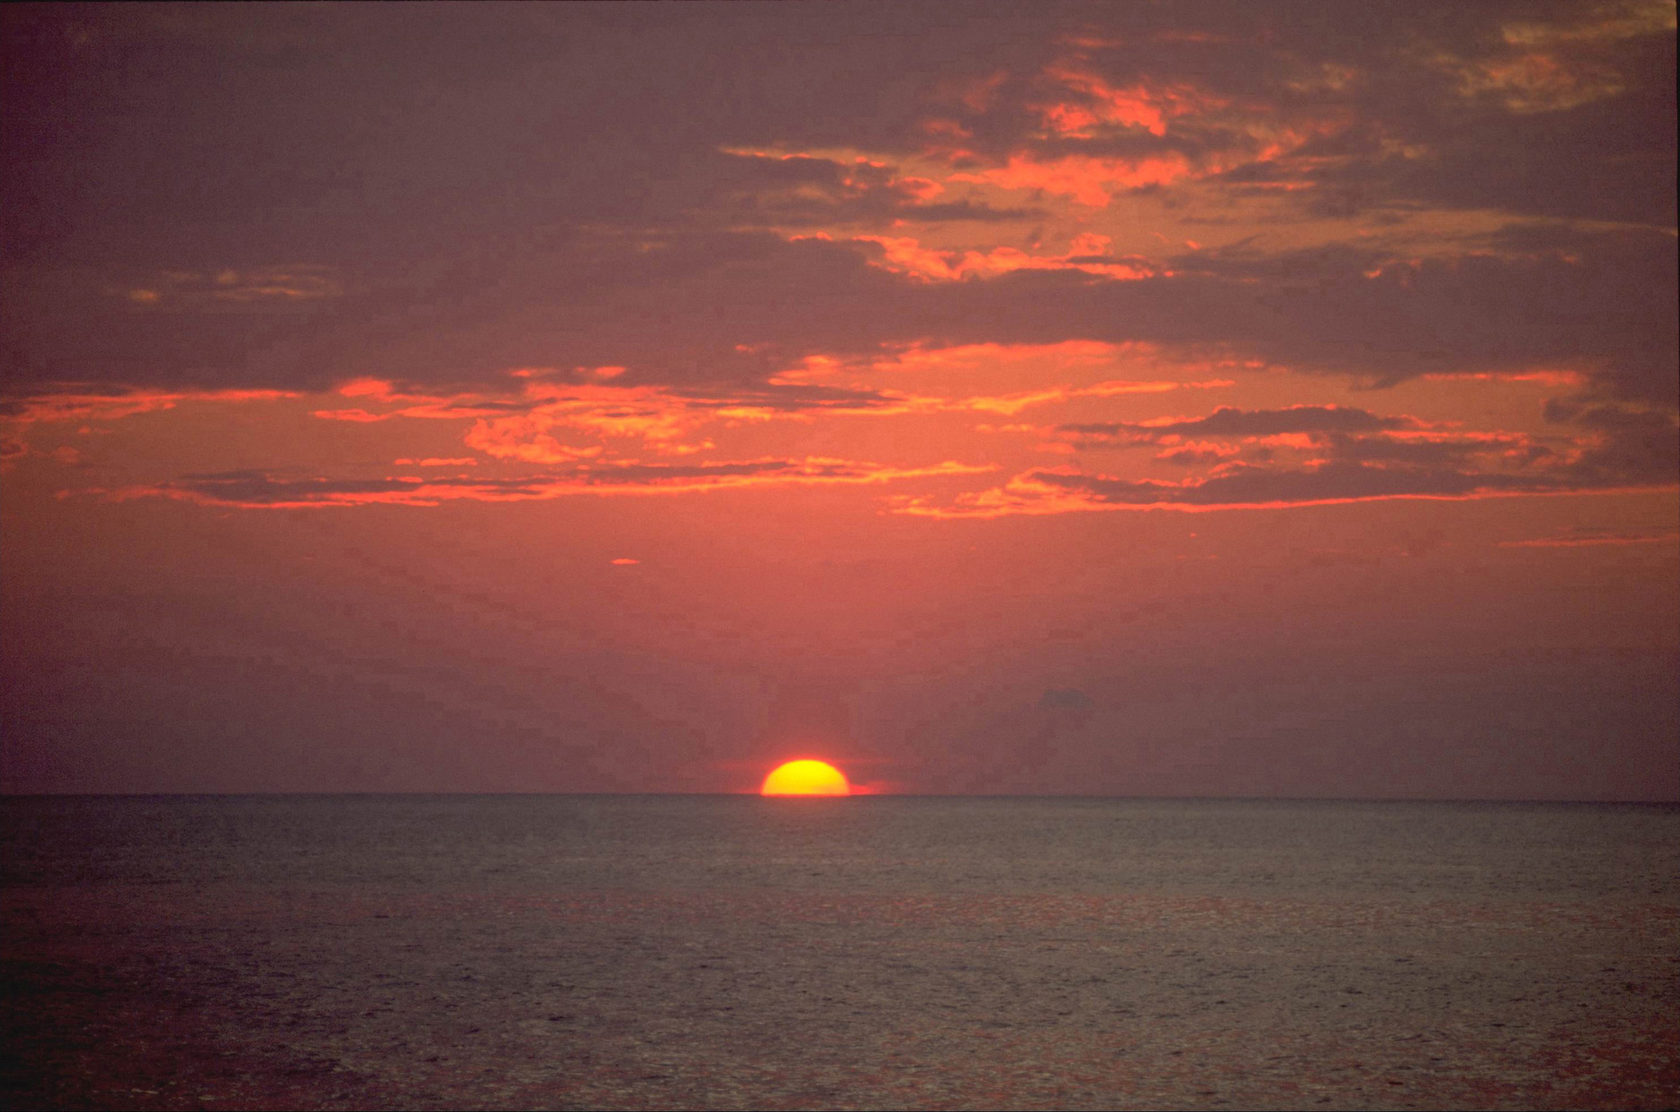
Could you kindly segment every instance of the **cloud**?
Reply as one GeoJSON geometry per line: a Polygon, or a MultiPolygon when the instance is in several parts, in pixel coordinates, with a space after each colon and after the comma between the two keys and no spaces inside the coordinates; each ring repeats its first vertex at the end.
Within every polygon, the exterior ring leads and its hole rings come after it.
{"type": "MultiPolygon", "coordinates": [[[[433,330],[407,330],[406,312],[323,328],[309,340],[311,376],[383,380],[416,398],[402,409],[404,416],[515,418],[531,413],[534,400],[508,388],[508,369],[551,366],[626,367],[610,384],[662,394],[659,412],[735,409],[762,412],[889,410],[904,400],[884,391],[799,391],[776,377],[812,355],[878,359],[894,350],[971,345],[1032,346],[1078,342],[1198,347],[1265,364],[1386,384],[1438,373],[1530,374],[1538,368],[1568,368],[1603,396],[1673,407],[1677,342],[1671,301],[1673,250],[1648,236],[1580,240],[1532,257],[1393,260],[1379,252],[1346,250],[1281,257],[1248,252],[1200,252],[1177,261],[1175,272],[1121,281],[1075,269],[1028,269],[959,282],[920,282],[882,272],[855,248],[837,243],[732,235],[674,242],[642,252],[614,249],[601,258],[629,268],[619,281],[476,320],[477,306],[448,309],[433,330]]],[[[41,397],[213,394],[220,388],[126,390],[113,383],[69,390],[48,382],[41,397]]],[[[323,408],[320,413],[352,421],[382,415],[376,395],[350,395],[356,406],[323,408]]]]}
{"type": "Polygon", "coordinates": [[[1032,73],[993,82],[984,97],[946,102],[938,135],[956,157],[979,163],[977,178],[1071,196],[1090,207],[1105,207],[1119,191],[1218,179],[1230,196],[1266,191],[1296,217],[1398,213],[1421,205],[1581,219],[1622,220],[1672,228],[1674,201],[1674,18],[1672,4],[1580,5],[1547,10],[1419,5],[1401,15],[1391,10],[1302,13],[1286,5],[1251,5],[1248,10],[1138,9],[1088,21],[1102,30],[1061,37],[1059,54],[1032,73]]]}
{"type": "Polygon", "coordinates": [[[14,397],[60,392],[66,382],[150,389],[324,389],[362,377],[439,387],[493,383],[515,366],[624,366],[626,383],[667,387],[761,384],[810,354],[877,354],[916,344],[1107,342],[1219,345],[1272,364],[1387,383],[1427,373],[1575,367],[1614,396],[1670,405],[1677,349],[1674,321],[1672,9],[1477,5],[1301,12],[1291,7],[1036,6],[971,20],[880,5],[858,14],[799,4],[770,14],[509,9],[470,18],[444,8],[399,24],[381,12],[262,10],[223,15],[36,10],[7,22],[7,90],[19,124],[3,201],[10,220],[4,383],[14,397]],[[1258,189],[1295,200],[1266,211],[1262,240],[1169,258],[1034,246],[1030,226],[1138,189],[1160,215],[1237,220],[1235,204],[1258,189]],[[1521,257],[1440,236],[1430,258],[1383,241],[1378,222],[1336,230],[1341,248],[1301,250],[1289,238],[1326,213],[1420,219],[1425,207],[1572,220],[1647,222],[1563,249],[1521,257]],[[784,241],[777,223],[840,238],[784,241]]]}
{"type": "MultiPolygon", "coordinates": [[[[1302,405],[1275,410],[1219,409],[1209,416],[1138,423],[1065,424],[1055,430],[1062,442],[1078,449],[1166,445],[1154,458],[1164,462],[1213,470],[1177,481],[1127,480],[1062,468],[1030,472],[996,490],[957,499],[950,512],[987,514],[1131,506],[1279,506],[1402,497],[1467,497],[1480,495],[1665,488],[1680,484],[1680,426],[1674,414],[1620,404],[1595,404],[1568,397],[1549,401],[1545,416],[1555,423],[1574,426],[1574,435],[1539,437],[1527,433],[1433,428],[1410,416],[1383,416],[1352,407],[1302,405]]],[[[947,512],[936,505],[905,505],[907,512],[947,512]]]]}
{"type": "Polygon", "coordinates": [[[1382,417],[1362,409],[1332,405],[1298,405],[1275,410],[1244,410],[1232,407],[1219,407],[1211,415],[1202,418],[1136,423],[1091,423],[1058,425],[1056,431],[1083,447],[1114,443],[1123,444],[1157,442],[1189,436],[1254,438],[1294,433],[1327,434],[1413,428],[1420,424],[1412,417],[1382,417]]]}
{"type": "Polygon", "coordinates": [[[1415,466],[1469,467],[1474,457],[1483,457],[1475,462],[1503,463],[1509,466],[1524,466],[1556,457],[1557,452],[1527,435],[1515,433],[1474,433],[1456,434],[1433,432],[1416,435],[1333,436],[1325,439],[1323,448],[1335,459],[1374,463],[1397,463],[1415,466]]]}
{"type": "Polygon", "coordinates": [[[872,484],[906,479],[972,475],[990,469],[949,461],[926,467],[899,468],[871,463],[811,457],[802,460],[768,459],[679,465],[652,463],[587,463],[568,469],[512,477],[468,476],[391,476],[361,479],[330,477],[287,478],[256,469],[186,475],[166,483],[93,493],[120,500],[160,497],[206,505],[245,508],[288,509],[377,505],[433,506],[455,500],[499,502],[543,500],[575,495],[661,494],[780,484],[872,484]]]}
{"type": "Polygon", "coordinates": [[[301,264],[285,266],[261,266],[242,270],[227,268],[211,273],[184,271],[163,271],[119,292],[132,304],[156,310],[174,310],[187,307],[215,309],[221,303],[271,306],[342,296],[343,286],[331,267],[301,264]]]}
{"type": "MultiPolygon", "coordinates": [[[[631,440],[660,452],[694,452],[714,446],[703,437],[709,426],[838,415],[893,416],[910,413],[971,412],[1013,415],[1029,407],[1061,403],[1080,398],[1108,398],[1230,386],[1231,381],[1107,380],[1080,386],[1059,384],[1007,394],[961,394],[945,396],[828,385],[807,380],[839,369],[820,359],[778,374],[771,382],[698,388],[662,388],[601,381],[586,368],[567,373],[527,368],[503,383],[509,393],[500,396],[468,393],[430,395],[377,380],[359,380],[340,389],[340,395],[393,406],[381,411],[358,408],[313,411],[314,417],[356,423],[373,423],[400,418],[475,420],[463,443],[496,458],[541,463],[566,462],[601,453],[601,442],[631,440]]],[[[946,357],[987,360],[1004,357],[1002,352],[974,349],[964,353],[913,352],[861,369],[888,372],[906,365],[928,366],[946,357]]],[[[1063,352],[1035,353],[1055,362],[1063,352]]]]}
{"type": "Polygon", "coordinates": [[[1594,434],[1572,466],[1586,480],[1608,485],[1624,482],[1666,485],[1680,477],[1680,428],[1674,414],[1623,404],[1596,404],[1578,397],[1552,400],[1545,409],[1548,419],[1572,424],[1594,434]]]}
{"type": "Polygon", "coordinates": [[[986,224],[1044,217],[1043,209],[1029,206],[998,207],[972,198],[933,200],[945,191],[939,183],[909,174],[899,174],[892,165],[858,155],[846,160],[822,155],[727,148],[719,153],[732,161],[725,163],[715,195],[704,208],[706,216],[728,226],[758,226],[788,228],[905,222],[928,224],[967,222],[986,224]]]}
{"type": "Polygon", "coordinates": [[[1030,406],[1064,402],[1078,398],[1103,398],[1142,394],[1158,394],[1184,389],[1215,389],[1231,386],[1231,380],[1212,380],[1197,382],[1110,380],[1083,386],[1052,386],[1041,390],[1001,395],[967,397],[946,403],[941,408],[964,409],[1013,415],[1030,406]]]}
{"type": "Polygon", "coordinates": [[[926,499],[903,499],[894,504],[896,512],[937,517],[988,517],[1124,509],[1159,508],[1198,510],[1303,506],[1398,498],[1462,498],[1509,493],[1534,493],[1558,489],[1558,484],[1519,476],[1470,474],[1447,470],[1415,468],[1397,469],[1352,462],[1333,462],[1306,469],[1271,469],[1242,464],[1229,465],[1213,476],[1178,481],[1126,480],[1065,469],[1037,469],[1018,476],[1001,488],[960,496],[943,506],[926,499]]]}
{"type": "Polygon", "coordinates": [[[1680,540],[1680,533],[1671,528],[1665,529],[1660,528],[1638,531],[1605,529],[1590,527],[1575,527],[1554,536],[1511,541],[1499,542],[1500,547],[1522,547],[1557,548],[1639,545],[1658,543],[1671,545],[1680,540]]]}
{"type": "MultiPolygon", "coordinates": [[[[984,250],[966,249],[930,249],[912,236],[853,235],[847,241],[865,246],[873,263],[890,272],[923,281],[959,281],[994,276],[1020,270],[1071,270],[1121,280],[1134,280],[1158,274],[1162,268],[1142,256],[1116,256],[1106,253],[1112,239],[1090,232],[1075,236],[1067,251],[1056,255],[1032,252],[1005,245],[984,250]]],[[[823,233],[813,238],[832,238],[823,233]]]]}
{"type": "Polygon", "coordinates": [[[236,404],[272,401],[300,396],[296,391],[248,389],[165,391],[101,384],[84,384],[77,388],[37,394],[0,398],[0,420],[24,425],[44,422],[79,421],[110,421],[140,414],[172,409],[184,403],[236,404]]]}
{"type": "Polygon", "coordinates": [[[426,393],[423,388],[364,378],[340,388],[338,394],[392,407],[378,411],[363,408],[315,410],[316,418],[369,424],[401,418],[474,420],[463,443],[494,457],[541,463],[563,462],[601,453],[601,441],[632,440],[662,452],[691,452],[712,446],[698,435],[707,425],[808,418],[818,414],[893,413],[938,406],[938,401],[867,389],[851,389],[794,380],[698,388],[664,388],[617,382],[619,368],[578,368],[565,372],[550,368],[525,368],[508,374],[499,385],[502,392],[426,393]],[[568,443],[558,438],[567,434],[591,443],[568,443]]]}
{"type": "MultiPolygon", "coordinates": [[[[1213,465],[1209,473],[1172,480],[1118,478],[1068,467],[1033,469],[989,490],[962,493],[943,503],[927,497],[901,496],[893,502],[894,512],[935,517],[986,517],[1160,507],[1187,510],[1270,508],[1404,498],[1443,499],[1673,488],[1680,485],[1680,426],[1671,414],[1601,407],[1580,413],[1578,423],[1604,430],[1601,435],[1552,448],[1524,434],[1410,431],[1410,418],[1391,428],[1372,415],[1345,418],[1349,424],[1367,423],[1381,431],[1355,434],[1332,428],[1315,430],[1300,446],[1287,443],[1293,433],[1283,411],[1246,413],[1233,410],[1220,423],[1229,435],[1258,441],[1259,449],[1190,443],[1156,458],[1188,466],[1213,465]],[[1274,448],[1279,441],[1306,448],[1304,462],[1274,448]]],[[[1326,417],[1319,413],[1297,423],[1305,428],[1326,417]]],[[[1202,422],[1175,422],[1162,428],[1194,426],[1202,422]]]]}
{"type": "Polygon", "coordinates": [[[1510,432],[1476,432],[1436,429],[1412,416],[1382,416],[1360,408],[1331,405],[1300,405],[1271,410],[1246,410],[1222,406],[1206,417],[1167,419],[1136,423],[1076,423],[1059,425],[1053,430],[1058,442],[1079,450],[1166,445],[1154,459],[1188,465],[1234,461],[1269,462],[1285,451],[1298,452],[1316,464],[1331,460],[1431,467],[1524,467],[1557,456],[1557,451],[1527,434],[1510,432]]]}

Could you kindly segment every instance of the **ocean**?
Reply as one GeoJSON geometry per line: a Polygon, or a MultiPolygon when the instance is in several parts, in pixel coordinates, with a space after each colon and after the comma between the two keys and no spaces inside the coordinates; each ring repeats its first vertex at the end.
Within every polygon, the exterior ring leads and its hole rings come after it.
{"type": "Polygon", "coordinates": [[[18,797],[0,800],[4,932],[0,1106],[56,1108],[1298,1108],[1671,1108],[1680,1103],[1680,808],[1663,805],[1115,800],[1030,798],[442,795],[434,796],[18,797]]]}

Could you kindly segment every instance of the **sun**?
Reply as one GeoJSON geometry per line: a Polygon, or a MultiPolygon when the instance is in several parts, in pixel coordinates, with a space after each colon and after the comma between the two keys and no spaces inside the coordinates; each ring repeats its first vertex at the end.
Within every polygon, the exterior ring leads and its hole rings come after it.
{"type": "Polygon", "coordinates": [[[802,759],[782,763],[765,778],[761,790],[762,796],[807,795],[842,796],[851,795],[851,787],[844,774],[834,766],[820,760],[802,759]]]}

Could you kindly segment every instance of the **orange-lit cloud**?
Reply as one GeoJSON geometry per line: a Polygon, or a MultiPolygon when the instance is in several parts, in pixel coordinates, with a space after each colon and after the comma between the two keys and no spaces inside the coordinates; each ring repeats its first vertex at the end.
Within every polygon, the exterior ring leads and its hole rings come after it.
{"type": "Polygon", "coordinates": [[[929,517],[991,517],[1141,509],[1200,511],[1235,509],[1269,509],[1395,499],[1455,500],[1516,494],[1557,493],[1567,488],[1552,480],[1492,474],[1480,475],[1441,469],[1393,468],[1354,462],[1335,462],[1309,468],[1271,469],[1244,464],[1227,464],[1211,476],[1177,481],[1121,479],[1069,469],[1039,469],[1019,475],[1000,488],[958,496],[943,505],[928,498],[904,497],[894,501],[894,512],[929,517]]]}
{"type": "Polygon", "coordinates": [[[994,408],[987,400],[1052,394],[1058,397],[1161,393],[1176,389],[1216,389],[1233,385],[1232,375],[1264,371],[1265,365],[1258,361],[1214,357],[1201,352],[1178,359],[1158,344],[1073,339],[1050,343],[906,344],[888,353],[849,359],[813,355],[777,373],[776,380],[794,383],[845,382],[858,389],[874,383],[916,382],[921,390],[937,390],[942,397],[973,408],[994,408]],[[1117,369],[1150,373],[1151,378],[1113,378],[1117,369]],[[998,385],[1034,385],[1033,391],[998,392],[998,385]]]}
{"type": "Polygon", "coordinates": [[[1093,138],[1100,127],[1139,128],[1158,137],[1166,133],[1168,120],[1186,115],[1204,113],[1222,105],[1222,101],[1188,85],[1164,85],[1141,82],[1122,88],[1114,86],[1099,74],[1071,64],[1061,63],[1049,66],[1045,76],[1078,97],[1058,99],[1036,106],[1047,131],[1068,138],[1093,138]]]}
{"type": "Polygon", "coordinates": [[[764,384],[682,389],[614,383],[611,376],[580,372],[555,379],[535,372],[515,372],[503,391],[430,395],[381,381],[361,380],[339,389],[341,394],[394,406],[379,412],[362,408],[313,411],[317,418],[366,423],[402,418],[475,421],[463,443],[496,458],[542,463],[563,462],[599,453],[601,440],[633,441],[662,453],[688,453],[710,447],[710,442],[694,439],[698,429],[713,423],[764,421],[817,414],[900,412],[911,399],[878,391],[841,389],[777,377],[764,384]],[[571,444],[559,438],[566,432],[592,442],[571,444]]]}
{"type": "Polygon", "coordinates": [[[1065,467],[1032,469],[990,490],[960,493],[947,502],[902,495],[894,503],[895,512],[936,517],[990,517],[1140,508],[1211,509],[1300,506],[1402,498],[1442,499],[1663,489],[1680,486],[1680,455],[1673,416],[1617,407],[1576,409],[1554,406],[1558,417],[1573,420],[1583,431],[1545,437],[1519,432],[1432,428],[1410,416],[1382,416],[1353,407],[1304,405],[1275,410],[1245,410],[1223,406],[1207,417],[1060,426],[1056,431],[1070,447],[1081,450],[1150,445],[1158,462],[1205,470],[1176,479],[1129,478],[1065,467]]]}
{"type": "Polygon", "coordinates": [[[979,396],[962,399],[954,403],[952,407],[1013,415],[1030,406],[1064,402],[1077,398],[1108,398],[1142,394],[1158,394],[1184,389],[1217,389],[1234,385],[1230,379],[1219,379],[1197,382],[1112,380],[1081,387],[1057,386],[1038,391],[998,396],[979,396]]]}
{"type": "MultiPolygon", "coordinates": [[[[1248,177],[1246,186],[1233,180],[1227,188],[1312,189],[1314,171],[1336,163],[1339,158],[1324,150],[1297,160],[1311,143],[1348,130],[1354,120],[1341,105],[1296,105],[1286,112],[1276,102],[1220,94],[1195,82],[1132,78],[1123,83],[1109,79],[1091,57],[1124,46],[1122,42],[1088,38],[1066,40],[1075,53],[1045,66],[1034,83],[1037,90],[1022,106],[1038,119],[1037,133],[1023,133],[1005,150],[988,150],[970,141],[975,131],[949,120],[944,127],[924,127],[932,142],[927,154],[949,164],[947,181],[1064,197],[1086,208],[1106,208],[1117,192],[1170,187],[1289,159],[1298,161],[1290,168],[1248,177]]],[[[1336,94],[1353,80],[1354,69],[1328,65],[1287,84],[1295,100],[1310,92],[1336,94]]],[[[975,115],[995,113],[999,107],[989,100],[975,115]]]]}
{"type": "Polygon", "coordinates": [[[111,421],[139,414],[171,409],[184,403],[199,402],[234,404],[271,401],[301,396],[298,392],[266,389],[193,390],[157,390],[112,388],[104,390],[73,387],[0,402],[0,420],[25,424],[74,420],[111,421]]]}
{"type": "MultiPolygon", "coordinates": [[[[317,410],[311,414],[317,418],[362,423],[370,423],[399,418],[451,420],[489,416],[528,408],[528,403],[519,400],[518,393],[529,395],[543,388],[525,382],[534,373],[526,368],[507,372],[509,377],[520,379],[519,389],[512,398],[506,393],[474,392],[432,393],[416,388],[403,388],[390,381],[367,377],[355,379],[338,386],[335,392],[340,396],[393,407],[382,411],[369,410],[363,406],[349,409],[317,410]]],[[[578,373],[581,378],[592,377],[589,370],[580,368],[578,373]]]]}
{"type": "Polygon", "coordinates": [[[954,281],[995,276],[1025,269],[1069,269],[1119,280],[1134,280],[1169,272],[1141,256],[1116,257],[1108,253],[1112,238],[1094,233],[1082,233],[1075,237],[1068,251],[1055,255],[1034,253],[1002,245],[984,251],[929,249],[912,236],[854,235],[851,241],[876,245],[882,252],[875,261],[884,269],[927,281],[954,281]]]}
{"type": "Polygon", "coordinates": [[[1039,389],[1002,394],[958,390],[940,395],[824,385],[816,380],[865,372],[889,374],[945,368],[957,371],[967,363],[999,359],[1040,360],[1039,374],[1062,373],[1061,359],[1099,361],[1116,353],[1114,346],[1073,343],[1011,352],[985,345],[950,351],[920,350],[901,352],[887,361],[850,365],[816,357],[773,377],[765,386],[691,390],[540,379],[525,375],[504,394],[456,394],[431,397],[381,382],[358,381],[340,390],[347,396],[382,401],[395,407],[381,412],[362,409],[312,411],[315,417],[369,424],[401,417],[473,420],[461,443],[492,458],[536,464],[570,463],[602,455],[606,445],[622,441],[665,455],[698,453],[716,446],[702,434],[707,426],[843,415],[870,416],[968,412],[1013,415],[1027,408],[1068,402],[1230,386],[1229,378],[1195,382],[1111,379],[1083,385],[1054,383],[1039,389]]]}
{"type": "Polygon", "coordinates": [[[1114,193],[1123,190],[1168,185],[1190,176],[1195,169],[1187,156],[1176,153],[1131,158],[1078,155],[1044,158],[1021,154],[1013,155],[999,167],[951,174],[952,181],[983,183],[1013,190],[1037,190],[1069,197],[1083,205],[1094,208],[1107,207],[1114,193]]]}
{"type": "MultiPolygon", "coordinates": [[[[884,357],[871,359],[868,365],[877,370],[913,373],[931,371],[945,371],[968,376],[986,367],[1001,366],[1013,375],[1031,374],[1035,365],[1052,362],[1058,368],[1106,367],[1123,358],[1152,356],[1158,353],[1146,345],[1119,344],[1079,339],[1070,339],[1050,344],[1008,344],[995,342],[945,345],[911,344],[884,357]]],[[[836,366],[836,360],[819,358],[811,361],[814,369],[836,366]]]]}

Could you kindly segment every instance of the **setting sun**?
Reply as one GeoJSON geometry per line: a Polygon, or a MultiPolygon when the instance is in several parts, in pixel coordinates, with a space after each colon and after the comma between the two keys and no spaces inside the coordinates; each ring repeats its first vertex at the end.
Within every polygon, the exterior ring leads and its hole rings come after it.
{"type": "Polygon", "coordinates": [[[784,763],[771,772],[764,781],[761,790],[762,796],[811,795],[842,796],[851,794],[851,787],[844,774],[834,766],[820,760],[802,759],[784,763]]]}

